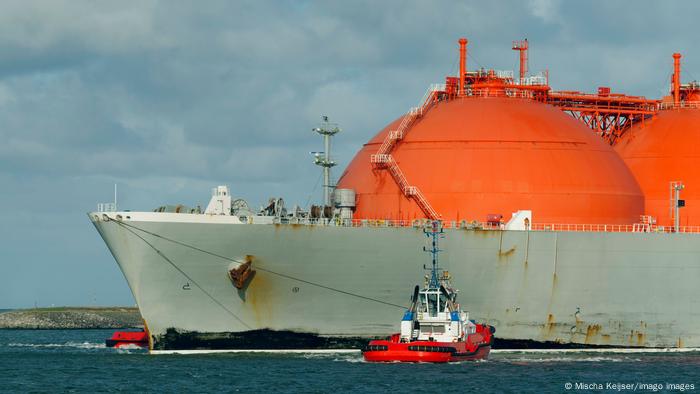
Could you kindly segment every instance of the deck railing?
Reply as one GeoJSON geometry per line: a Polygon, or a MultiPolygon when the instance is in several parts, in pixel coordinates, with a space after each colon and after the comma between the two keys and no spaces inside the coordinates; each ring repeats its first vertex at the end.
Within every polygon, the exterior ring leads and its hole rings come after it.
{"type": "MultiPolygon", "coordinates": [[[[637,233],[675,233],[673,226],[651,226],[643,223],[623,225],[619,224],[585,224],[533,223],[530,227],[529,231],[548,232],[578,232],[637,233]]],[[[337,219],[315,218],[290,218],[281,222],[285,224],[316,225],[321,226],[358,227],[408,227],[421,228],[429,224],[431,220],[425,219],[404,220],[372,219],[337,219]]],[[[506,230],[505,223],[493,223],[470,221],[443,221],[443,227],[447,229],[465,229],[494,231],[495,230],[506,230]]],[[[700,226],[683,226],[679,228],[678,233],[689,233],[700,234],[700,226]]]]}
{"type": "Polygon", "coordinates": [[[114,203],[98,203],[97,206],[97,212],[114,212],[118,209],[116,209],[116,204],[114,203]]]}
{"type": "Polygon", "coordinates": [[[700,108],[700,102],[696,101],[686,101],[682,102],[676,103],[671,102],[661,103],[659,105],[659,110],[685,109],[696,109],[700,108]]]}

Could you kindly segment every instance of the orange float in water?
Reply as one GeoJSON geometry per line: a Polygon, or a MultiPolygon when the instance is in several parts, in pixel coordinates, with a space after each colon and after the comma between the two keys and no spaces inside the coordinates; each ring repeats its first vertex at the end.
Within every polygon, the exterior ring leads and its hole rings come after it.
{"type": "Polygon", "coordinates": [[[686,206],[679,211],[680,226],[697,225],[700,221],[700,149],[700,109],[673,109],[660,111],[652,121],[648,121],[643,125],[633,127],[616,145],[616,149],[636,178],[645,196],[645,212],[656,218],[658,225],[667,226],[673,225],[671,213],[671,181],[682,181],[685,186],[680,197],[686,201],[686,206]]]}
{"type": "MultiPolygon", "coordinates": [[[[445,220],[485,221],[488,214],[502,214],[506,220],[517,210],[531,210],[534,223],[586,223],[629,224],[638,222],[643,212],[643,195],[633,176],[614,150],[581,123],[552,106],[529,100],[490,97],[484,98],[464,97],[437,103],[407,130],[403,139],[397,142],[391,153],[409,183],[418,187],[432,207],[445,220]]],[[[405,197],[387,169],[374,169],[369,158],[377,152],[389,131],[397,129],[400,118],[374,136],[357,154],[339,180],[337,187],[354,189],[357,195],[355,218],[409,220],[426,216],[414,199],[405,197]]]]}

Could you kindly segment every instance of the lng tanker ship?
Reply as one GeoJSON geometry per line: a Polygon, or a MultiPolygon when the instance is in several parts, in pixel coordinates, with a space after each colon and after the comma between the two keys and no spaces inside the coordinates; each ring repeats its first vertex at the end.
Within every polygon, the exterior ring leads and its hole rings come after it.
{"type": "Polygon", "coordinates": [[[680,54],[675,54],[671,93],[659,100],[613,93],[605,86],[595,94],[550,90],[547,74],[527,74],[527,40],[512,43],[520,55],[520,75],[507,71],[467,69],[467,39],[460,39],[460,74],[429,88],[419,105],[389,124],[362,147],[335,184],[331,186],[330,138],[340,130],[326,120],[314,130],[325,137],[325,151],[315,157],[324,172],[324,203],[307,210],[285,207],[282,198],[273,198],[261,210],[253,210],[224,185],[214,189],[207,209],[166,206],[151,212],[117,211],[113,204],[104,204],[88,215],[121,268],[144,318],[152,350],[343,347],[396,330],[397,319],[411,300],[405,290],[422,279],[424,256],[414,250],[422,241],[424,226],[431,220],[441,220],[446,233],[443,268],[451,272],[472,319],[496,327],[499,339],[559,344],[630,347],[700,347],[700,297],[697,288],[700,273],[700,143],[700,85],[680,83],[680,54]]]}

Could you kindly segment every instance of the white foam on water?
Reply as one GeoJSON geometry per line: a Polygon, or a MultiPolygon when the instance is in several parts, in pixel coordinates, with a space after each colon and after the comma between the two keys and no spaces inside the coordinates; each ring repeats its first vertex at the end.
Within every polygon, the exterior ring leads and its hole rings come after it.
{"type": "Polygon", "coordinates": [[[143,353],[147,352],[147,349],[143,347],[139,346],[135,344],[126,344],[128,345],[123,345],[113,348],[119,353],[143,353]]]}
{"type": "Polygon", "coordinates": [[[357,363],[364,363],[366,362],[363,357],[359,356],[361,357],[349,358],[342,358],[344,359],[337,358],[333,359],[334,362],[338,362],[357,363]]]}
{"type": "Polygon", "coordinates": [[[201,354],[239,353],[259,353],[282,354],[331,354],[354,353],[360,353],[360,350],[356,349],[279,349],[281,350],[273,349],[218,349],[214,350],[204,349],[199,349],[195,350],[151,350],[149,354],[158,355],[167,355],[178,354],[182,355],[201,354]]]}
{"type": "Polygon", "coordinates": [[[492,361],[496,361],[512,363],[543,363],[566,362],[637,362],[642,360],[637,358],[617,357],[606,357],[600,356],[598,357],[556,357],[534,358],[521,357],[515,358],[505,358],[492,361]]]}
{"type": "Polygon", "coordinates": [[[11,347],[17,347],[40,348],[67,348],[90,349],[106,348],[105,343],[75,342],[67,342],[65,343],[51,343],[47,344],[25,343],[10,343],[6,346],[11,347]]]}
{"type": "MultiPolygon", "coordinates": [[[[700,352],[700,348],[583,348],[579,349],[491,349],[490,354],[536,354],[540,353],[547,354],[588,353],[623,354],[646,353],[671,353],[700,352]]],[[[181,354],[185,355],[190,354],[242,353],[259,353],[282,354],[328,354],[351,353],[360,353],[359,349],[284,349],[280,350],[272,349],[198,349],[196,350],[151,350],[150,354],[158,355],[181,354]]]]}
{"type": "Polygon", "coordinates": [[[700,352],[700,348],[584,348],[580,349],[492,349],[491,353],[499,354],[514,353],[596,353],[670,353],[693,352],[700,352]]]}
{"type": "Polygon", "coordinates": [[[450,364],[469,364],[480,363],[489,362],[489,359],[487,358],[485,359],[469,360],[465,360],[453,362],[450,362],[450,364]]]}

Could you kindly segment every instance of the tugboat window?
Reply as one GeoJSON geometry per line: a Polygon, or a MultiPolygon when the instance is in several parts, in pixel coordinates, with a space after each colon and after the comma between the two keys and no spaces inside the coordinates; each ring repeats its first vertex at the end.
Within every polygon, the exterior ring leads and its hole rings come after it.
{"type": "Polygon", "coordinates": [[[437,315],[438,309],[438,295],[433,293],[434,294],[429,294],[427,295],[428,301],[427,303],[429,316],[434,317],[438,316],[437,315]]]}

